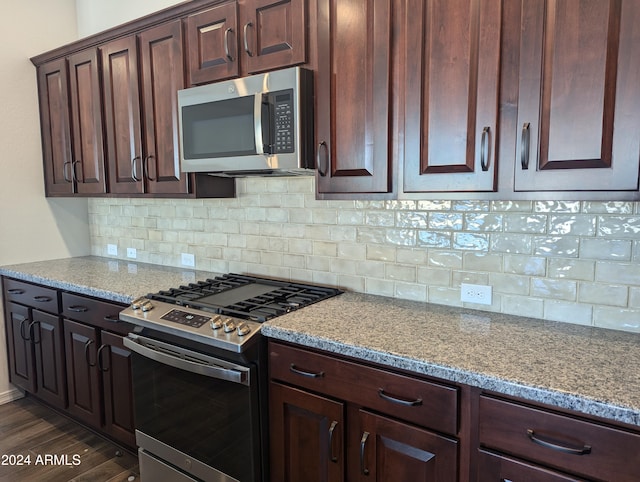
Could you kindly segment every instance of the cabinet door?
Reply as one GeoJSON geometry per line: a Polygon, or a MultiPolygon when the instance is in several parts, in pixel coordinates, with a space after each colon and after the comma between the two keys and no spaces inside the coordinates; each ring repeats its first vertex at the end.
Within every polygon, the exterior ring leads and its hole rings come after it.
{"type": "Polygon", "coordinates": [[[478,470],[478,482],[526,482],[530,481],[541,482],[576,482],[583,480],[558,473],[536,465],[527,463],[484,451],[480,451],[478,470]]]}
{"type": "Polygon", "coordinates": [[[45,64],[38,68],[38,85],[42,142],[46,196],[73,194],[75,187],[72,177],[72,166],[73,162],[72,153],[68,90],[68,81],[66,59],[59,59],[45,64]]]}
{"type": "Polygon", "coordinates": [[[143,173],[147,193],[187,193],[187,174],[181,173],[178,144],[178,120],[177,90],[184,88],[183,34],[181,21],[177,20],[145,31],[140,34],[141,79],[143,114],[145,120],[144,131],[144,144],[145,148],[143,173]]]}
{"type": "Polygon", "coordinates": [[[520,130],[516,147],[516,166],[515,187],[517,191],[572,190],[638,190],[638,174],[640,151],[640,51],[637,46],[640,41],[640,3],[632,0],[576,0],[566,1],[548,0],[544,1],[523,1],[521,16],[520,65],[518,111],[518,126],[520,130]]]}
{"type": "Polygon", "coordinates": [[[73,153],[72,174],[77,183],[77,192],[85,194],[98,194],[106,192],[105,166],[103,136],[101,93],[97,49],[90,49],[70,56],[68,60],[69,74],[71,115],[73,130],[73,153]]]}
{"type": "Polygon", "coordinates": [[[97,366],[97,356],[98,342],[97,329],[65,319],[64,324],[64,332],[68,390],[69,412],[85,422],[95,427],[101,428],[101,401],[100,378],[97,366]]]}
{"type": "Polygon", "coordinates": [[[135,445],[133,405],[131,371],[131,352],[124,347],[122,336],[102,331],[101,336],[102,344],[98,353],[98,363],[102,376],[104,391],[104,397],[105,431],[114,437],[132,447],[135,445]]]}
{"type": "Polygon", "coordinates": [[[5,314],[6,318],[9,373],[10,380],[13,384],[22,388],[32,393],[36,392],[36,381],[33,350],[30,337],[30,327],[31,321],[30,314],[30,310],[26,307],[12,303],[6,303],[5,314]]]}
{"type": "Polygon", "coordinates": [[[402,189],[406,192],[435,191],[494,191],[496,187],[496,150],[500,54],[501,0],[409,0],[406,30],[406,46],[411,52],[406,61],[405,124],[405,159],[402,189]]]}
{"type": "Polygon", "coordinates": [[[344,408],[342,403],[338,402],[300,390],[271,382],[270,390],[271,479],[283,482],[339,482],[344,480],[344,408]]]}
{"type": "Polygon", "coordinates": [[[143,191],[142,172],[143,163],[141,141],[140,97],[139,93],[136,42],[135,35],[110,42],[101,48],[103,73],[105,126],[106,135],[109,177],[109,189],[111,193],[139,193],[143,191]]]}
{"type": "Polygon", "coordinates": [[[359,409],[357,431],[350,435],[349,468],[349,480],[409,482],[452,481],[457,480],[457,441],[436,434],[428,431],[359,409]]]}
{"type": "Polygon", "coordinates": [[[32,310],[33,327],[31,333],[35,354],[36,392],[38,397],[59,408],[66,408],[67,393],[63,338],[63,329],[61,319],[57,316],[52,315],[36,310],[32,310]]]}
{"type": "Polygon", "coordinates": [[[238,22],[237,3],[232,1],[192,15],[187,18],[187,43],[189,74],[189,81],[191,86],[239,76],[238,22]]]}
{"type": "Polygon", "coordinates": [[[321,198],[323,193],[389,193],[391,189],[391,160],[390,135],[392,126],[391,93],[392,80],[391,67],[392,18],[392,0],[318,0],[318,69],[316,81],[317,154],[318,166],[317,191],[321,198]]]}
{"type": "Polygon", "coordinates": [[[252,74],[258,72],[276,69],[306,62],[306,0],[245,0],[240,0],[240,12],[242,28],[243,68],[244,72],[252,74]]]}

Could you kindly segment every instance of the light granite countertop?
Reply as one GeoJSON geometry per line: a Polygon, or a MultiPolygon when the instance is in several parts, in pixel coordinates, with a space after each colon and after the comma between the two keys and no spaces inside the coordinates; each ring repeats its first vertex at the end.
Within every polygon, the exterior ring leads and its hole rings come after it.
{"type": "MultiPolygon", "coordinates": [[[[631,333],[526,318],[354,293],[346,293],[271,320],[262,326],[262,332],[269,337],[493,391],[640,426],[640,335],[631,333]]],[[[23,280],[125,303],[147,293],[214,276],[214,273],[95,257],[81,257],[0,267],[0,274],[23,280]]]]}

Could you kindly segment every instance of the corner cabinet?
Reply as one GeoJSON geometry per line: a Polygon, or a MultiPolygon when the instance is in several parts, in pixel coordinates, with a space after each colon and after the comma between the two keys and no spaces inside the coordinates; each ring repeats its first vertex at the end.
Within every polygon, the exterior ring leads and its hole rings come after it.
{"type": "Polygon", "coordinates": [[[458,481],[458,391],[456,387],[429,381],[358,364],[332,356],[269,341],[270,387],[270,413],[271,479],[280,481],[339,482],[345,480],[411,482],[418,480],[458,481]]]}
{"type": "Polygon", "coordinates": [[[518,114],[519,135],[516,148],[517,155],[515,189],[521,191],[572,190],[638,190],[640,143],[640,52],[637,47],[640,41],[640,5],[635,1],[622,0],[557,2],[549,0],[545,2],[523,2],[521,16],[520,61],[518,114]]]}

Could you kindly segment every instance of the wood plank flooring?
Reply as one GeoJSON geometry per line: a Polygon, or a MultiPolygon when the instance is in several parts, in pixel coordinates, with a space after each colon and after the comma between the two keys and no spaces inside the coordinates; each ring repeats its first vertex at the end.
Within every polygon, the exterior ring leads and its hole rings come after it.
{"type": "Polygon", "coordinates": [[[116,482],[139,481],[137,458],[133,455],[36,401],[32,398],[27,397],[0,406],[0,482],[29,482],[33,481],[60,482],[116,482]],[[29,455],[29,465],[17,465],[21,458],[24,462],[29,455]]]}

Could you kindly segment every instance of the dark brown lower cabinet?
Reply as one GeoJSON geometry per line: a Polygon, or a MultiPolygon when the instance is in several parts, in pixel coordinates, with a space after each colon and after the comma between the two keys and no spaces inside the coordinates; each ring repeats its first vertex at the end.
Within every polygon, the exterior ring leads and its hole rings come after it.
{"type": "Polygon", "coordinates": [[[538,466],[481,450],[479,453],[479,482],[529,482],[533,481],[538,482],[577,482],[583,480],[566,475],[538,466]]]}
{"type": "Polygon", "coordinates": [[[13,384],[35,395],[58,408],[65,408],[67,399],[65,369],[61,322],[59,317],[8,301],[5,308],[7,332],[7,341],[10,375],[10,379],[13,384]]]}

